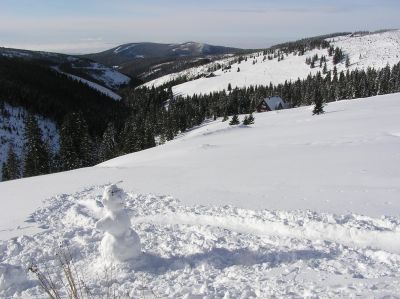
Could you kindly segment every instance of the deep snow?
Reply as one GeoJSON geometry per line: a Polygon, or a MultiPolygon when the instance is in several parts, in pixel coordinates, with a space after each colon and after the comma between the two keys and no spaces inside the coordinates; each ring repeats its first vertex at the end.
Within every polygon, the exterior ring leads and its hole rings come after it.
{"type": "Polygon", "coordinates": [[[114,265],[115,282],[120,293],[130,292],[131,296],[137,298],[145,291],[146,298],[152,298],[151,291],[162,297],[177,298],[241,298],[281,296],[298,297],[380,297],[399,294],[400,238],[400,151],[400,94],[330,103],[322,116],[312,116],[312,107],[308,107],[257,114],[255,124],[250,127],[230,127],[227,122],[211,121],[159,147],[110,160],[98,166],[74,171],[0,183],[1,198],[6,209],[0,209],[0,282],[0,296],[38,297],[39,290],[32,277],[22,275],[30,262],[52,269],[58,244],[68,244],[76,265],[85,275],[95,294],[107,288],[101,279],[105,263],[100,257],[99,248],[103,233],[95,229],[95,222],[104,217],[101,200],[105,184],[116,183],[130,193],[126,205],[135,231],[139,234],[143,252],[139,262],[114,265]],[[14,273],[20,273],[18,282],[13,280],[14,273]]]}

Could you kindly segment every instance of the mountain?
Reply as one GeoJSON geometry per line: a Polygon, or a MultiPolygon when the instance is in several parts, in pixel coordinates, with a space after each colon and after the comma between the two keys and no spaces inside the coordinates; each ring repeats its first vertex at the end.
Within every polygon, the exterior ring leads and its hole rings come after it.
{"type": "MultiPolygon", "coordinates": [[[[309,74],[314,75],[318,72],[323,72],[326,60],[326,72],[331,71],[336,67],[338,74],[342,71],[373,68],[380,69],[388,65],[392,66],[400,61],[400,29],[373,33],[366,32],[341,35],[336,34],[328,38],[323,37],[318,44],[310,46],[310,40],[303,40],[296,42],[284,44],[264,50],[245,55],[230,57],[207,64],[164,76],[146,83],[147,87],[157,87],[165,84],[174,85],[173,89],[174,95],[182,95],[207,94],[211,92],[226,90],[230,83],[232,88],[283,83],[288,80],[305,79],[309,74]],[[344,57],[335,65],[333,56],[328,55],[329,46],[325,44],[326,48],[321,47],[323,41],[330,42],[330,46],[341,48],[344,57]],[[313,59],[317,57],[313,69],[307,61],[313,59]],[[346,57],[349,57],[349,65],[346,67],[346,57]],[[325,60],[320,64],[321,58],[325,60]]],[[[315,41],[319,39],[310,39],[315,41]]]]}
{"type": "Polygon", "coordinates": [[[138,77],[146,81],[165,74],[182,70],[189,67],[204,64],[229,54],[233,54],[245,52],[245,50],[230,47],[216,46],[201,43],[191,42],[179,44],[143,43],[128,43],[103,52],[93,54],[89,54],[82,56],[116,69],[133,77],[138,77]]]}
{"type": "Polygon", "coordinates": [[[0,282],[0,297],[5,298],[43,298],[42,291],[25,269],[31,265],[57,278],[58,251],[66,250],[72,259],[72,264],[95,299],[112,287],[116,294],[128,294],[133,298],[219,298],[322,297],[369,298],[396,297],[400,292],[399,280],[400,254],[400,155],[400,93],[388,95],[329,103],[324,114],[312,117],[312,106],[266,113],[255,114],[256,122],[251,126],[231,126],[219,119],[207,122],[162,146],[120,157],[97,166],[67,172],[0,183],[0,192],[3,207],[0,211],[0,282]],[[104,186],[115,182],[127,192],[124,202],[133,228],[141,238],[142,255],[132,262],[107,264],[98,251],[104,234],[95,228],[95,223],[104,216],[102,197],[104,186]],[[112,268],[112,286],[103,271],[112,268]]]}
{"type": "Polygon", "coordinates": [[[96,89],[100,86],[114,91],[130,83],[132,79],[116,70],[85,58],[69,55],[49,52],[24,50],[18,49],[4,48],[0,47],[0,57],[19,58],[26,61],[33,61],[49,67],[52,67],[64,73],[72,76],[76,79],[85,80],[84,82],[96,89]]]}

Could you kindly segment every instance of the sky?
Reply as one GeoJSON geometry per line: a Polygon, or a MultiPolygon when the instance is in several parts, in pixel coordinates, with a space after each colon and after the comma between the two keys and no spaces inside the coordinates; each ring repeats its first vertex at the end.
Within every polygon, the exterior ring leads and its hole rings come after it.
{"type": "Polygon", "coordinates": [[[0,0],[0,46],[76,54],[83,53],[98,52],[122,44],[132,42],[152,42],[175,43],[191,41],[244,48],[263,48],[281,42],[317,35],[335,32],[363,30],[394,29],[400,28],[400,0],[224,0],[0,0]]]}

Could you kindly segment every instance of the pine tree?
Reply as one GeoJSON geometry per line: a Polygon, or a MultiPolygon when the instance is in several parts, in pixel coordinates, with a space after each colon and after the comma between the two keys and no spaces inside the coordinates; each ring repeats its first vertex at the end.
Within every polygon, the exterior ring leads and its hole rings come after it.
{"type": "Polygon", "coordinates": [[[3,162],[2,167],[2,181],[5,181],[10,180],[10,177],[8,172],[7,163],[5,162],[3,162]]]}
{"type": "Polygon", "coordinates": [[[117,134],[116,130],[113,123],[109,123],[104,133],[103,134],[102,140],[99,149],[99,160],[101,161],[105,161],[113,158],[117,156],[118,155],[117,134]]]}
{"type": "Polygon", "coordinates": [[[255,119],[252,113],[250,113],[250,115],[248,117],[248,123],[249,125],[254,124],[255,120],[255,119]]]}
{"type": "Polygon", "coordinates": [[[313,115],[317,115],[325,113],[324,112],[324,102],[320,91],[318,87],[317,87],[314,92],[314,101],[315,105],[313,111],[313,115]]]}
{"type": "Polygon", "coordinates": [[[228,85],[228,89],[227,89],[229,92],[232,91],[232,87],[230,82],[228,85]]]}
{"type": "Polygon", "coordinates": [[[224,122],[228,120],[229,118],[227,114],[226,113],[225,111],[222,121],[223,122],[224,122]]]}
{"type": "Polygon", "coordinates": [[[327,65],[325,61],[323,68],[323,74],[327,74],[327,65]]]}
{"type": "Polygon", "coordinates": [[[255,119],[252,113],[248,116],[245,116],[244,120],[243,120],[242,124],[247,126],[248,125],[254,124],[255,119]]]}
{"type": "Polygon", "coordinates": [[[345,61],[346,68],[349,68],[350,64],[350,59],[348,54],[346,57],[346,63],[345,61]]]}
{"type": "Polygon", "coordinates": [[[24,176],[26,177],[39,175],[48,173],[50,168],[50,155],[47,149],[45,142],[43,142],[42,133],[34,116],[28,115],[25,123],[24,146],[24,176]]]}
{"type": "Polygon", "coordinates": [[[333,62],[335,65],[342,61],[344,57],[343,51],[338,47],[337,46],[334,52],[333,61],[333,62]]]}
{"type": "Polygon", "coordinates": [[[10,144],[8,149],[7,158],[6,162],[3,165],[3,181],[7,180],[11,180],[20,178],[20,162],[17,155],[14,150],[14,145],[10,144]]]}
{"type": "Polygon", "coordinates": [[[94,156],[86,122],[83,117],[82,113],[72,113],[67,115],[63,122],[60,132],[60,159],[63,170],[69,170],[89,166],[98,160],[94,156]]]}
{"type": "Polygon", "coordinates": [[[231,122],[230,120],[229,125],[236,125],[240,124],[239,118],[237,114],[235,113],[232,117],[231,122]]]}

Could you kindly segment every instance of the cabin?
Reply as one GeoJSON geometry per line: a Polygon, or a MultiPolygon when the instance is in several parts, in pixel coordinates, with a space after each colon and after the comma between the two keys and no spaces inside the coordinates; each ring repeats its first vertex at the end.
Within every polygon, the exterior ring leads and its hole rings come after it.
{"type": "Polygon", "coordinates": [[[289,108],[289,104],[284,101],[281,97],[277,96],[271,96],[273,97],[268,97],[264,99],[260,102],[256,108],[257,110],[257,112],[264,112],[278,110],[285,109],[289,108]]]}

